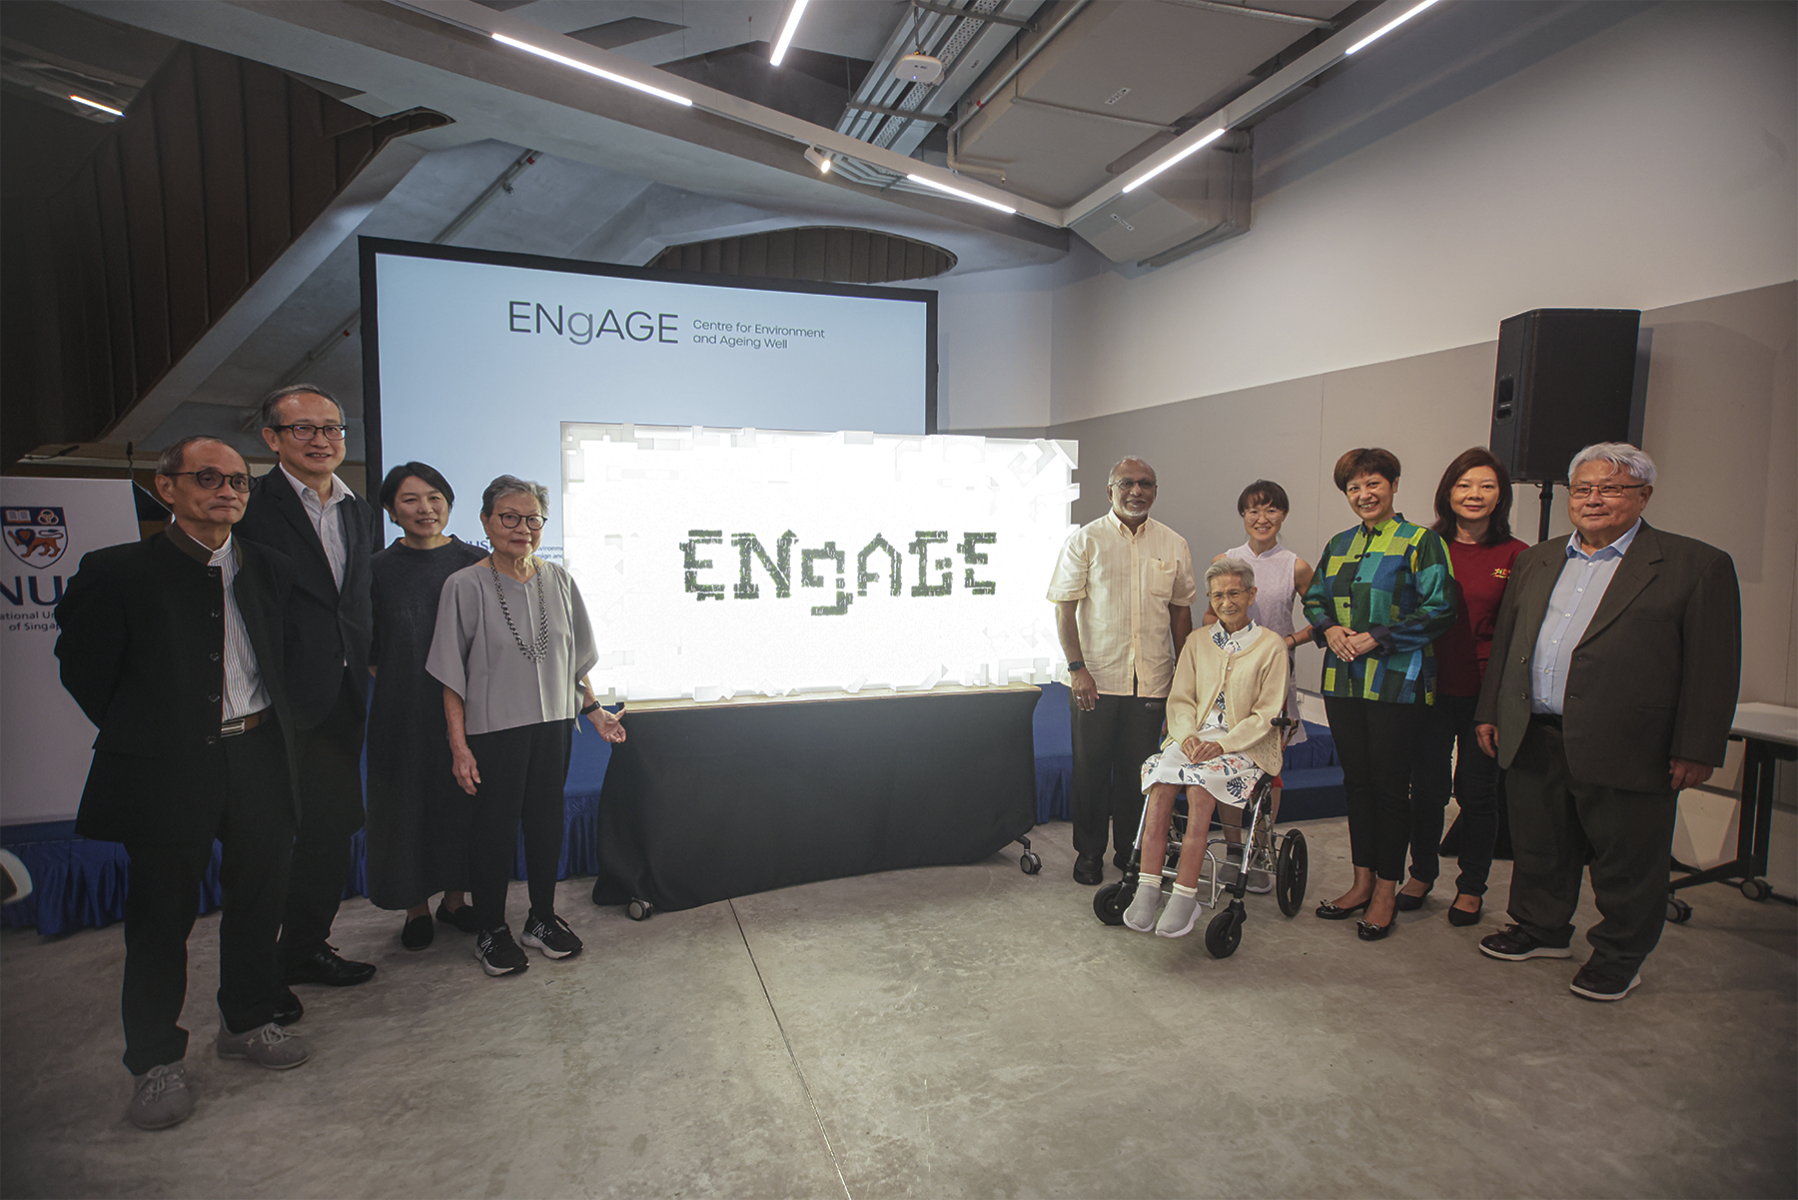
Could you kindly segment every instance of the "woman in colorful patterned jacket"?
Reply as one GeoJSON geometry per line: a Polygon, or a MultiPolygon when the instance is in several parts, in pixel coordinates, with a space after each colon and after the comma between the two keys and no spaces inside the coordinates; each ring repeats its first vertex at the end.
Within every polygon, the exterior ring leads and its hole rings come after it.
{"type": "Polygon", "coordinates": [[[1434,702],[1436,663],[1431,644],[1454,625],[1455,609],[1449,551],[1439,534],[1397,516],[1394,505],[1401,464],[1389,450],[1360,447],[1341,456],[1332,475],[1360,523],[1330,539],[1319,559],[1304,605],[1306,617],[1326,647],[1323,676],[1326,711],[1344,775],[1354,877],[1348,892],[1317,907],[1319,918],[1339,921],[1364,911],[1356,933],[1366,942],[1382,939],[1393,929],[1398,882],[1403,878],[1411,832],[1410,777],[1428,706],[1434,702]]]}

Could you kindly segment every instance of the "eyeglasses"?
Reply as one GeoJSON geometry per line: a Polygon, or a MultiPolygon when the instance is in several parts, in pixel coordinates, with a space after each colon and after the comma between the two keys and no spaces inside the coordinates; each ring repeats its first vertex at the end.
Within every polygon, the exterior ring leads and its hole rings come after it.
{"type": "Polygon", "coordinates": [[[246,493],[250,490],[251,478],[248,474],[240,473],[228,475],[214,468],[203,468],[195,471],[167,472],[168,477],[193,476],[200,488],[207,491],[217,490],[227,482],[235,492],[246,493]]]}
{"type": "Polygon", "coordinates": [[[1624,485],[1607,484],[1595,487],[1591,485],[1573,485],[1568,490],[1569,496],[1575,500],[1584,500],[1590,498],[1595,492],[1604,499],[1611,500],[1622,498],[1627,491],[1646,487],[1646,484],[1624,485]]]}
{"type": "Polygon", "coordinates": [[[1126,491],[1132,488],[1139,488],[1143,490],[1154,490],[1159,486],[1154,479],[1124,479],[1120,478],[1111,480],[1111,485],[1122,491],[1126,491]]]}
{"type": "Polygon", "coordinates": [[[544,524],[544,518],[539,516],[510,513],[495,513],[494,515],[505,528],[512,529],[517,528],[522,520],[528,530],[535,531],[540,530],[544,524]]]}
{"type": "Polygon", "coordinates": [[[1214,604],[1221,601],[1234,603],[1246,597],[1248,591],[1234,590],[1208,593],[1208,597],[1214,604]]]}
{"type": "Polygon", "coordinates": [[[279,431],[284,430],[290,432],[296,440],[304,442],[312,441],[318,433],[323,433],[327,440],[335,442],[344,440],[347,427],[343,424],[331,424],[317,425],[309,423],[295,423],[283,425],[274,425],[267,427],[279,431]]]}
{"type": "Polygon", "coordinates": [[[1250,518],[1269,518],[1286,515],[1284,510],[1269,506],[1258,506],[1244,510],[1243,515],[1250,518]]]}

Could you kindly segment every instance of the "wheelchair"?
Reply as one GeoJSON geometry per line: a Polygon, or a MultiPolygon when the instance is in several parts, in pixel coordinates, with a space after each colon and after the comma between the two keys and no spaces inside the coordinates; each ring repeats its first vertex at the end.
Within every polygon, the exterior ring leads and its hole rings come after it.
{"type": "MultiPolygon", "coordinates": [[[[1230,862],[1226,837],[1211,837],[1205,842],[1199,884],[1202,903],[1216,911],[1206,927],[1205,944],[1213,958],[1228,958],[1238,948],[1247,913],[1243,901],[1250,869],[1268,870],[1274,880],[1274,893],[1282,914],[1292,919],[1303,907],[1308,879],[1308,848],[1302,830],[1275,831],[1269,807],[1276,776],[1265,774],[1253,789],[1244,808],[1244,839],[1240,864],[1230,862]],[[1237,866],[1235,880],[1224,884],[1220,867],[1237,866]],[[1220,909],[1217,902],[1227,892],[1231,899],[1220,909]]],[[[1140,883],[1141,846],[1147,805],[1121,882],[1105,884],[1094,895],[1093,906],[1096,917],[1106,925],[1119,927],[1140,883]]],[[[1167,853],[1157,887],[1170,887],[1177,875],[1180,851],[1188,819],[1188,804],[1184,791],[1177,797],[1169,825],[1167,853]]],[[[1276,718],[1275,725],[1289,724],[1284,718],[1276,718]]]]}

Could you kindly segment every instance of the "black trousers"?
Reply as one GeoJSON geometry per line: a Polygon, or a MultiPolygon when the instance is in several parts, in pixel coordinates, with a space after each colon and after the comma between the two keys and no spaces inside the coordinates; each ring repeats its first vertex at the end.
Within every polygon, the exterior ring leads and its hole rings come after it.
{"type": "Polygon", "coordinates": [[[319,726],[301,732],[297,738],[300,823],[295,840],[280,945],[286,961],[296,961],[326,945],[348,881],[352,860],[351,837],[364,823],[364,803],[360,767],[365,717],[362,696],[367,682],[350,680],[348,670],[333,709],[319,726]]]}
{"type": "Polygon", "coordinates": [[[1499,769],[1496,760],[1479,748],[1474,732],[1476,697],[1438,695],[1424,719],[1421,745],[1410,786],[1413,819],[1411,837],[1411,874],[1420,880],[1433,881],[1438,877],[1443,815],[1451,792],[1460,804],[1457,893],[1478,896],[1485,894],[1497,837],[1499,769]]]}
{"type": "Polygon", "coordinates": [[[1568,771],[1561,730],[1533,719],[1506,777],[1515,864],[1508,907],[1511,918],[1538,939],[1560,946],[1570,943],[1583,872],[1589,860],[1594,899],[1603,919],[1587,933],[1595,966],[1634,970],[1658,943],[1665,923],[1672,839],[1677,817],[1677,794],[1672,791],[1648,793],[1621,790],[1576,780],[1568,771]]]}
{"type": "Polygon", "coordinates": [[[1403,876],[1412,827],[1410,788],[1412,771],[1428,707],[1420,703],[1405,704],[1343,697],[1325,697],[1329,725],[1343,772],[1353,866],[1372,869],[1381,880],[1399,881],[1403,876]]]}
{"type": "Polygon", "coordinates": [[[1144,803],[1141,781],[1141,764],[1158,749],[1166,708],[1166,699],[1100,694],[1093,712],[1081,711],[1070,690],[1073,762],[1072,801],[1073,844],[1078,856],[1104,857],[1109,824],[1112,843],[1119,853],[1127,852],[1134,842],[1144,803]]]}
{"type": "Polygon", "coordinates": [[[518,832],[522,823],[531,911],[544,920],[555,914],[555,892],[565,831],[564,792],[572,744],[572,721],[556,721],[467,736],[481,779],[474,801],[469,848],[471,899],[480,929],[494,929],[505,924],[506,888],[514,870],[518,832]]]}
{"type": "MultiPolygon", "coordinates": [[[[220,926],[218,1006],[227,1028],[242,1033],[271,1021],[283,982],[276,947],[293,838],[293,823],[281,733],[273,719],[250,731],[218,742],[203,752],[217,757],[216,774],[222,788],[221,818],[215,835],[223,844],[221,875],[225,901],[220,926]]],[[[130,860],[125,912],[126,957],[121,1005],[126,1042],[125,1065],[134,1074],[184,1059],[189,1033],[178,1024],[187,989],[187,940],[198,914],[201,883],[211,857],[211,839],[184,846],[126,844],[130,860]]]]}

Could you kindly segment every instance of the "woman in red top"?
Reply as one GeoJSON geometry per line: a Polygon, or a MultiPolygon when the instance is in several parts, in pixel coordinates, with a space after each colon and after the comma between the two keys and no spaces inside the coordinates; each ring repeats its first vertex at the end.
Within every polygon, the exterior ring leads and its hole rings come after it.
{"type": "Polygon", "coordinates": [[[1496,839],[1498,768],[1495,760],[1481,751],[1475,741],[1473,714],[1487,664],[1498,609],[1513,563],[1527,544],[1511,536],[1508,519],[1512,501],[1511,481],[1504,465],[1485,447],[1473,447],[1450,463],[1435,492],[1436,531],[1449,545],[1457,604],[1455,625],[1434,644],[1439,670],[1435,705],[1429,709],[1428,728],[1412,777],[1413,824],[1410,877],[1396,897],[1401,911],[1420,908],[1438,873],[1443,814],[1452,788],[1461,808],[1459,871],[1449,922],[1462,927],[1479,921],[1496,839]]]}

